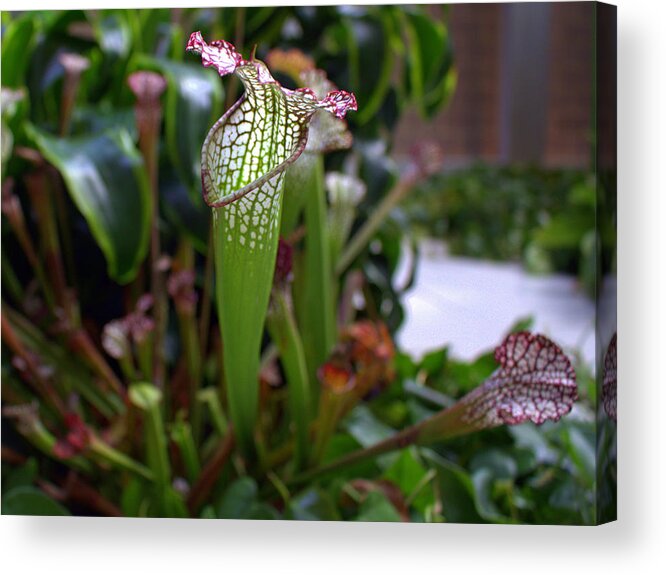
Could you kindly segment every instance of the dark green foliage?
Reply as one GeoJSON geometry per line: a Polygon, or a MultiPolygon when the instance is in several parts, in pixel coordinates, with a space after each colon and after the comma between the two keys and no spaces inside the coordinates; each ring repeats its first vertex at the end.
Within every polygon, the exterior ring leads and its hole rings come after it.
{"type": "Polygon", "coordinates": [[[577,275],[588,294],[594,293],[596,251],[595,218],[597,184],[591,172],[571,170],[547,170],[534,168],[494,167],[479,165],[468,169],[443,173],[433,177],[416,192],[404,209],[416,230],[445,239],[451,252],[459,255],[498,260],[521,261],[528,270],[537,273],[563,272],[577,275]]]}

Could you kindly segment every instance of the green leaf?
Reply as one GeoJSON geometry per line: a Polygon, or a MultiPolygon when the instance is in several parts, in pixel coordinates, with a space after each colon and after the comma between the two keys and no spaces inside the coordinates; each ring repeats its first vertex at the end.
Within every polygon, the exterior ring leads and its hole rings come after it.
{"type": "Polygon", "coordinates": [[[288,510],[292,519],[298,520],[315,521],[340,521],[341,517],[330,494],[322,490],[312,488],[305,491],[292,499],[290,502],[288,510]]]}
{"type": "Polygon", "coordinates": [[[142,506],[144,506],[147,498],[144,487],[145,486],[145,482],[135,477],[131,477],[126,486],[123,488],[121,496],[121,506],[123,514],[128,517],[140,517],[142,506]]]}
{"type": "Polygon", "coordinates": [[[66,516],[71,515],[69,511],[61,505],[47,496],[41,491],[35,488],[28,486],[18,487],[8,492],[2,499],[2,515],[9,515],[53,516],[66,516]]]}
{"type": "MultiPolygon", "coordinates": [[[[359,405],[351,412],[344,422],[344,426],[351,436],[355,438],[364,448],[370,447],[382,441],[395,433],[392,428],[379,421],[365,405],[359,405]]],[[[382,467],[386,467],[392,464],[398,456],[396,453],[388,453],[377,458],[378,464],[382,467]]]]}
{"type": "Polygon", "coordinates": [[[2,88],[17,88],[25,84],[25,76],[30,59],[25,56],[31,53],[36,36],[37,27],[35,17],[29,13],[16,18],[3,30],[2,39],[2,61],[1,82],[2,88]]]}
{"type": "Polygon", "coordinates": [[[364,522],[402,522],[401,516],[384,494],[379,491],[371,491],[361,505],[355,521],[364,522]]]}
{"type": "Polygon", "coordinates": [[[437,477],[443,514],[447,522],[456,523],[485,523],[486,521],[480,512],[477,503],[474,485],[470,477],[464,469],[442,458],[429,450],[423,450],[424,457],[433,464],[437,472],[437,477]]]}
{"type": "Polygon", "coordinates": [[[32,485],[37,475],[38,467],[36,459],[30,458],[26,463],[19,467],[12,470],[2,482],[2,488],[3,492],[9,492],[16,488],[28,486],[32,485]]]}
{"type": "Polygon", "coordinates": [[[423,117],[430,118],[452,94],[455,83],[455,73],[452,67],[451,48],[446,28],[442,22],[435,20],[428,14],[421,12],[405,12],[404,17],[405,27],[409,40],[407,52],[409,87],[411,96],[415,101],[423,117]]]}
{"type": "Polygon", "coordinates": [[[584,211],[570,212],[556,215],[543,227],[535,232],[534,238],[537,244],[546,249],[578,249],[581,241],[585,234],[590,230],[594,228],[594,211],[584,211]]]}
{"type": "Polygon", "coordinates": [[[351,84],[350,88],[355,94],[359,103],[359,112],[355,117],[355,123],[364,124],[373,119],[384,102],[390,89],[391,78],[396,60],[393,54],[391,40],[393,31],[391,19],[384,11],[377,11],[375,17],[348,18],[343,21],[341,36],[344,40],[343,52],[347,54],[351,84]]]}
{"type": "MultiPolygon", "coordinates": [[[[329,238],[326,223],[326,202],[324,186],[324,164],[322,155],[306,151],[287,172],[287,183],[305,190],[306,196],[304,219],[307,232],[304,241],[302,288],[297,309],[300,313],[301,332],[308,335],[303,341],[310,380],[315,382],[317,369],[326,361],[337,339],[333,278],[329,238]]],[[[287,195],[292,188],[286,188],[287,195]]]]}
{"type": "Polygon", "coordinates": [[[218,518],[227,519],[241,519],[248,518],[252,511],[253,507],[257,501],[258,493],[258,488],[255,480],[249,477],[243,477],[233,482],[226,490],[217,508],[217,514],[218,518]]]}
{"type": "Polygon", "coordinates": [[[432,504],[432,489],[425,488],[424,482],[428,479],[425,475],[429,472],[417,459],[417,449],[413,447],[403,450],[398,458],[384,473],[383,478],[390,481],[399,487],[405,497],[413,497],[413,506],[423,514],[427,506],[432,504]]]}
{"type": "Polygon", "coordinates": [[[448,348],[444,348],[426,353],[420,363],[419,368],[425,371],[428,375],[433,375],[438,373],[445,367],[448,357],[448,348]]]}
{"type": "Polygon", "coordinates": [[[58,169],[75,204],[85,218],[95,239],[106,257],[109,275],[123,285],[133,280],[147,253],[149,240],[151,203],[149,185],[143,162],[128,133],[121,129],[110,130],[99,135],[74,138],[56,138],[32,126],[28,126],[27,131],[45,158],[58,169]]]}

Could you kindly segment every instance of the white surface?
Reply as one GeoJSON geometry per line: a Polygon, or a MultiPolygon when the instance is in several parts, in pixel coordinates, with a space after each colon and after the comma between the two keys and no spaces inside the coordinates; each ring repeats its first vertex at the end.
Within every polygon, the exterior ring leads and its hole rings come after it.
{"type": "MultiPolygon", "coordinates": [[[[5,573],[115,575],[142,573],[177,574],[214,573],[278,575],[285,574],[381,574],[474,573],[547,575],[665,573],[664,524],[666,517],[664,482],[666,475],[665,439],[664,330],[665,321],[664,224],[666,209],[664,146],[666,77],[663,73],[666,36],[663,32],[666,10],[662,0],[618,0],[619,7],[620,229],[619,335],[620,423],[620,522],[601,528],[364,525],[356,524],[297,524],[261,522],[217,522],[24,518],[0,518],[0,561],[5,573]]],[[[87,6],[108,7],[112,1],[42,1],[39,6],[54,9],[87,6]]],[[[133,6],[185,5],[185,1],[138,1],[133,6]]],[[[220,5],[219,1],[198,0],[197,5],[220,5]]],[[[20,7],[2,0],[2,10],[20,7]]]]}
{"type": "Polygon", "coordinates": [[[458,358],[469,360],[497,346],[516,321],[531,316],[534,320],[532,331],[543,333],[567,350],[579,350],[590,367],[594,364],[595,346],[594,328],[595,314],[594,302],[582,292],[574,278],[562,275],[552,276],[535,276],[526,273],[519,264],[494,262],[449,256],[435,242],[426,242],[421,249],[421,257],[414,286],[406,295],[404,300],[406,319],[397,337],[400,347],[412,355],[419,356],[426,352],[449,344],[452,355],[458,358]]]}

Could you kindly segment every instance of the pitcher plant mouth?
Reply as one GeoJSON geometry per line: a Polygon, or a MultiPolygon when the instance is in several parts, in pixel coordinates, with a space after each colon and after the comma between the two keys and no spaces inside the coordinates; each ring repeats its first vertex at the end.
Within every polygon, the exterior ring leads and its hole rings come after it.
{"type": "Polygon", "coordinates": [[[286,170],[303,152],[308,140],[308,124],[317,110],[326,110],[341,120],[349,110],[357,110],[355,95],[339,90],[331,90],[322,99],[318,99],[313,89],[305,87],[292,90],[282,87],[273,77],[265,64],[253,56],[246,61],[230,43],[222,40],[206,44],[199,31],[191,34],[186,50],[201,55],[203,66],[215,68],[221,76],[235,73],[244,85],[245,93],[214,125],[205,139],[202,150],[202,180],[204,199],[211,208],[225,206],[261,187],[286,170]]]}

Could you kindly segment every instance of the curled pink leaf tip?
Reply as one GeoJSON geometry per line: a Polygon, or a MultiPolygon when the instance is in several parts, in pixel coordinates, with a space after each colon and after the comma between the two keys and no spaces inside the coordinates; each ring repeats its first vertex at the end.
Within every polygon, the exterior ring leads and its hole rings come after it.
{"type": "Polygon", "coordinates": [[[481,386],[460,401],[466,405],[464,420],[478,429],[505,424],[513,425],[528,421],[541,425],[547,420],[556,421],[569,412],[578,397],[575,371],[568,358],[557,345],[544,336],[523,332],[510,334],[495,352],[495,358],[500,365],[499,369],[481,386]]]}
{"type": "Polygon", "coordinates": [[[357,102],[354,94],[343,90],[337,91],[329,92],[325,99],[321,103],[321,107],[329,111],[342,120],[349,110],[357,111],[357,102]]]}
{"type": "Polygon", "coordinates": [[[243,58],[236,50],[232,43],[222,40],[214,41],[208,44],[203,40],[200,30],[191,34],[185,50],[201,55],[202,61],[204,67],[214,67],[222,77],[232,73],[243,63],[243,58]]]}

